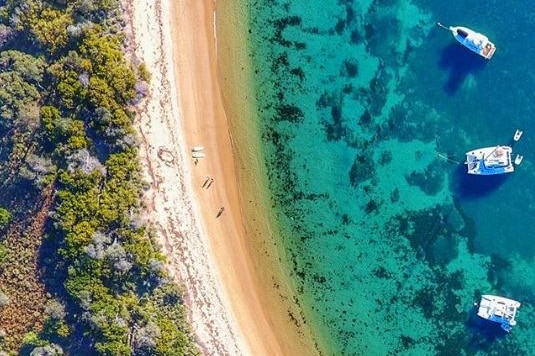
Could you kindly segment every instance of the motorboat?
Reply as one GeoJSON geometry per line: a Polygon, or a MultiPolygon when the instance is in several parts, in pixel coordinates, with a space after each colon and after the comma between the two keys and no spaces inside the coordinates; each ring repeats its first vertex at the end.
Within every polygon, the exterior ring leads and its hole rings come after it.
{"type": "Polygon", "coordinates": [[[517,154],[514,161],[515,165],[517,165],[517,166],[521,164],[523,159],[523,155],[517,154]]]}
{"type": "Polygon", "coordinates": [[[492,175],[510,173],[514,171],[514,167],[511,156],[512,154],[512,148],[508,146],[494,146],[476,149],[468,152],[466,154],[467,173],[475,175],[492,175]]]}
{"type": "Polygon", "coordinates": [[[496,50],[496,46],[486,36],[482,34],[472,30],[466,27],[460,26],[446,26],[438,22],[437,25],[442,28],[451,31],[455,39],[468,49],[478,54],[488,60],[490,60],[494,54],[496,50]]]}
{"type": "Polygon", "coordinates": [[[477,315],[484,319],[500,324],[501,328],[507,332],[509,332],[516,323],[515,317],[519,307],[522,306],[520,302],[510,299],[493,295],[482,295],[479,305],[477,315]]]}
{"type": "Polygon", "coordinates": [[[519,141],[523,133],[523,131],[519,129],[517,129],[514,134],[513,138],[515,142],[519,141]]]}

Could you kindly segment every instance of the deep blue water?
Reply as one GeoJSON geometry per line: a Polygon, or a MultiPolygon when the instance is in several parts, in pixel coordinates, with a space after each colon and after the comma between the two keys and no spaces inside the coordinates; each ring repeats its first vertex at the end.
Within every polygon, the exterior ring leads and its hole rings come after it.
{"type": "Polygon", "coordinates": [[[534,309],[535,283],[535,232],[531,222],[535,207],[535,170],[533,166],[535,108],[530,101],[535,84],[531,68],[535,52],[535,23],[529,10],[532,5],[524,0],[513,3],[467,1],[454,5],[441,1],[353,1],[257,0],[250,7],[259,112],[273,204],[282,228],[280,242],[288,256],[287,267],[296,287],[296,296],[326,354],[377,355],[535,355],[534,309]],[[468,176],[462,163],[465,152],[477,147],[511,143],[515,128],[523,128],[524,136],[513,148],[524,155],[524,160],[514,173],[505,176],[479,177],[468,176]],[[509,335],[474,315],[474,304],[482,293],[498,294],[522,301],[517,325],[509,335]],[[436,21],[449,25],[465,25],[486,34],[498,47],[494,57],[488,62],[460,46],[448,32],[435,26],[436,21]]]}

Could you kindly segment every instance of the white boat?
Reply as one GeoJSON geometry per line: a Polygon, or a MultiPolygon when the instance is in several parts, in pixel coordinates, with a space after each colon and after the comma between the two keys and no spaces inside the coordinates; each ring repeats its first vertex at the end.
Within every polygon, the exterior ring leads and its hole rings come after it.
{"type": "Polygon", "coordinates": [[[496,46],[484,35],[480,33],[474,31],[466,27],[458,26],[451,26],[447,27],[438,22],[437,25],[442,28],[449,30],[453,34],[454,38],[464,46],[474,52],[478,54],[488,60],[490,60],[494,54],[496,50],[496,46]]]}
{"type": "Polygon", "coordinates": [[[521,303],[517,301],[499,296],[489,295],[482,295],[479,305],[477,315],[485,319],[493,322],[500,323],[501,328],[506,331],[509,332],[516,323],[515,317],[518,309],[521,305],[521,303]]]}
{"type": "Polygon", "coordinates": [[[204,150],[204,146],[195,146],[192,148],[192,152],[200,152],[204,150]]]}
{"type": "Polygon", "coordinates": [[[523,133],[523,131],[519,129],[518,128],[515,132],[514,136],[513,138],[515,142],[519,141],[523,133]]]}
{"type": "Polygon", "coordinates": [[[519,154],[517,154],[514,161],[515,165],[517,165],[517,166],[521,164],[523,159],[523,156],[519,154]]]}
{"type": "Polygon", "coordinates": [[[475,175],[492,175],[510,173],[514,171],[514,167],[511,156],[512,152],[512,148],[508,146],[498,146],[489,147],[476,149],[468,152],[466,154],[467,173],[475,175]]]}

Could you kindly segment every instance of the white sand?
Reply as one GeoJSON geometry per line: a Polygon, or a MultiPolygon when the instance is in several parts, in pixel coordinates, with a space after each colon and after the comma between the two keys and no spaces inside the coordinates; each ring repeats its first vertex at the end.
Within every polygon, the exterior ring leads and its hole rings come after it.
{"type": "Polygon", "coordinates": [[[170,264],[170,271],[175,279],[184,286],[189,315],[197,341],[205,354],[217,355],[226,354],[236,355],[249,353],[246,344],[240,335],[229,304],[225,298],[207,234],[200,219],[201,214],[192,188],[192,161],[186,143],[179,101],[173,62],[173,48],[171,40],[171,5],[169,0],[134,0],[128,6],[132,21],[132,38],[135,48],[135,56],[144,62],[151,73],[150,96],[143,104],[136,120],[136,127],[141,138],[140,155],[146,179],[150,186],[145,198],[149,213],[148,219],[155,228],[170,264]]]}
{"type": "MultiPolygon", "coordinates": [[[[218,65],[238,71],[236,58],[231,57],[228,63],[218,63],[214,27],[214,0],[132,0],[126,6],[132,20],[131,44],[134,57],[142,59],[151,73],[150,96],[140,108],[136,123],[141,141],[140,154],[146,178],[150,186],[146,193],[145,200],[148,206],[148,219],[155,228],[169,262],[169,270],[177,282],[184,286],[189,318],[199,346],[206,355],[310,355],[318,352],[309,330],[291,296],[290,288],[275,254],[260,264],[260,257],[266,250],[256,251],[251,245],[251,238],[246,231],[244,206],[240,200],[239,167],[219,84],[218,65]],[[191,148],[202,144],[206,156],[194,164],[191,148]],[[209,188],[201,187],[209,176],[213,181],[209,188]]],[[[227,3],[229,10],[240,8],[238,3],[227,3]]],[[[242,28],[236,28],[238,33],[227,36],[243,37],[242,28]]],[[[269,225],[261,236],[269,236],[269,225]]],[[[247,57],[247,53],[241,52],[241,60],[247,57]]],[[[237,96],[236,105],[244,105],[237,96]]],[[[255,230],[260,226],[256,220],[255,230]]]]}

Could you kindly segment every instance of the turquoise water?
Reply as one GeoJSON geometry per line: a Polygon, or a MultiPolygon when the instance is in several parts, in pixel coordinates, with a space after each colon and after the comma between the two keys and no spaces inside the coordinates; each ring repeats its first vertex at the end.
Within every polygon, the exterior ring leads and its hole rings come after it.
{"type": "Polygon", "coordinates": [[[530,10],[531,3],[524,0],[513,3],[467,1],[449,6],[444,1],[360,1],[256,0],[250,4],[260,117],[273,206],[283,229],[280,240],[303,312],[326,354],[369,355],[535,355],[534,307],[535,285],[535,231],[531,223],[535,205],[535,170],[533,166],[535,108],[530,101],[535,83],[531,60],[535,57],[534,24],[530,10]],[[514,174],[494,177],[467,177],[462,162],[467,149],[511,142],[515,128],[523,128],[524,136],[513,148],[524,155],[524,161],[514,174]],[[475,316],[473,304],[485,293],[501,295],[522,301],[517,325],[509,335],[475,316]],[[450,33],[435,26],[437,20],[449,25],[466,25],[487,34],[499,48],[489,63],[457,44],[450,33]]]}

